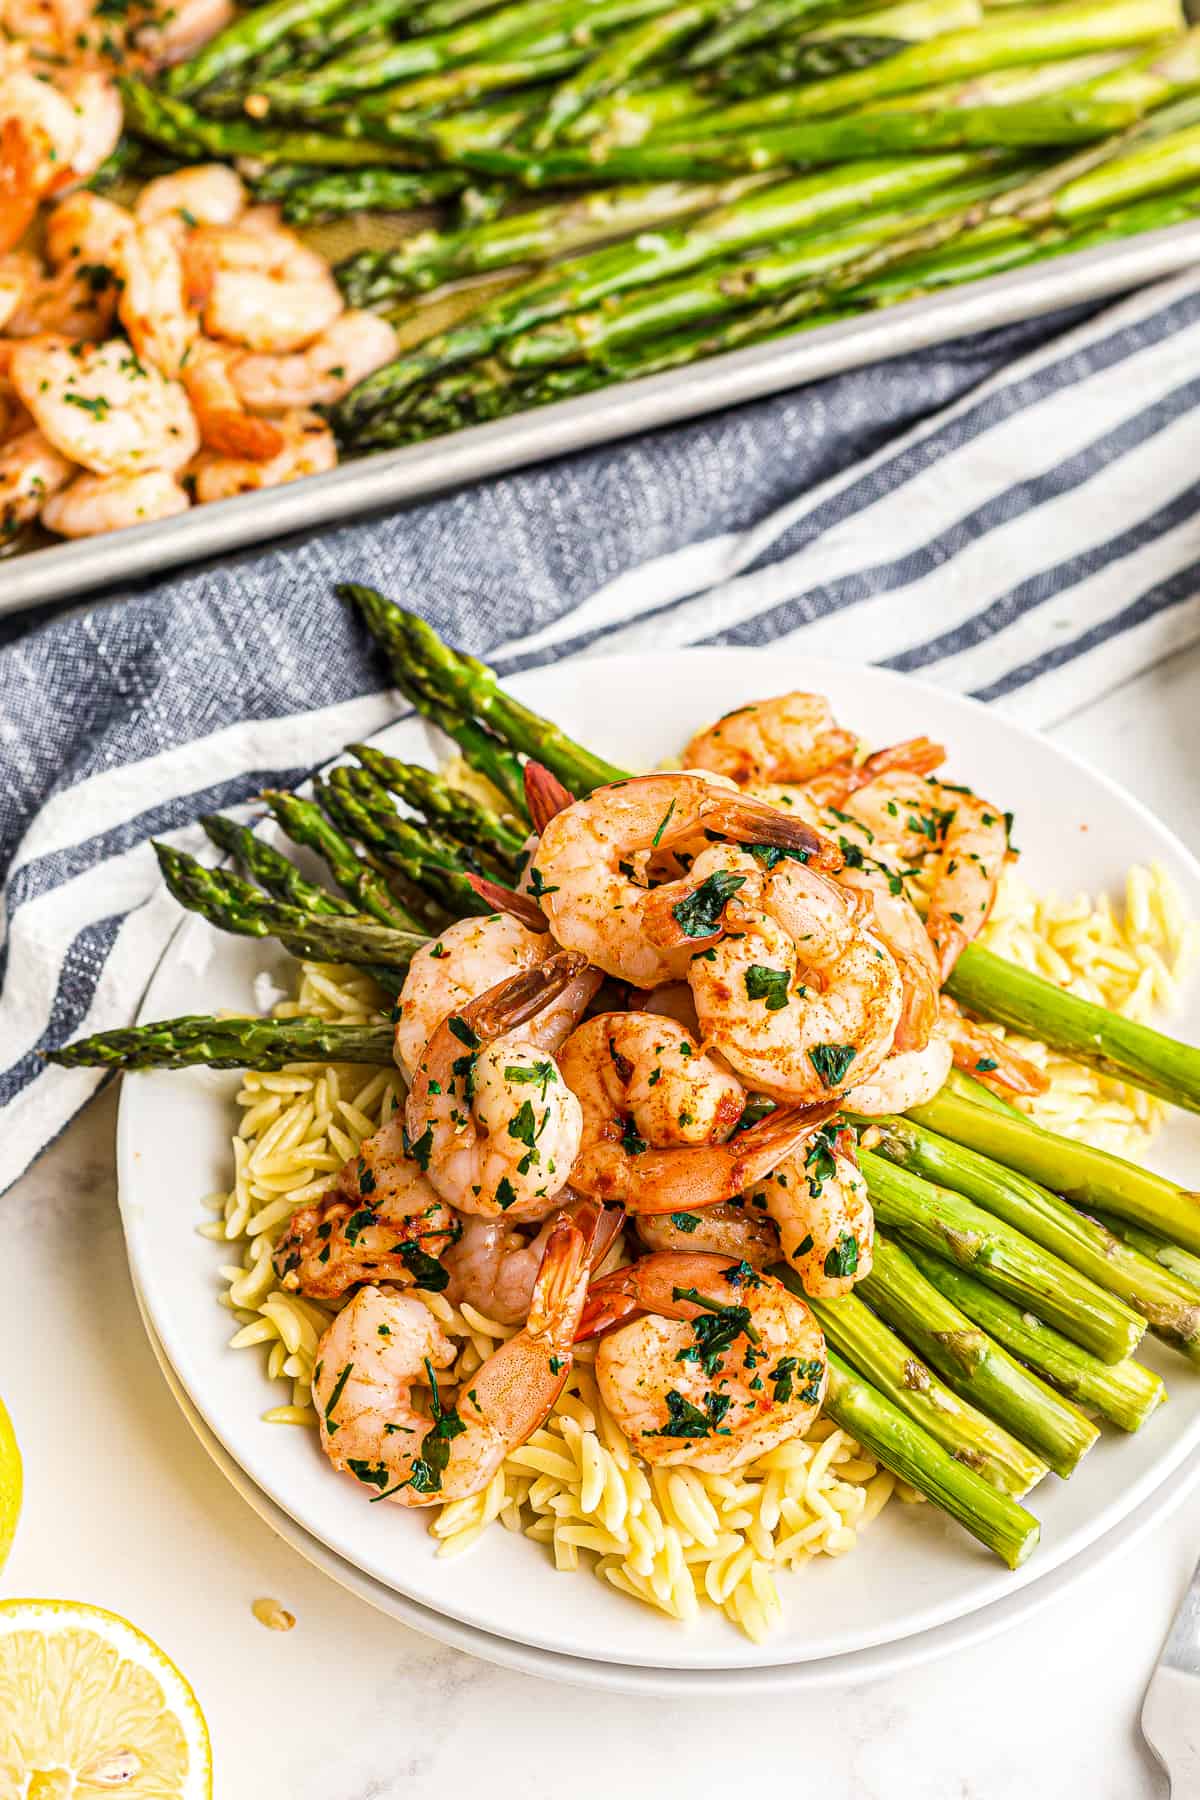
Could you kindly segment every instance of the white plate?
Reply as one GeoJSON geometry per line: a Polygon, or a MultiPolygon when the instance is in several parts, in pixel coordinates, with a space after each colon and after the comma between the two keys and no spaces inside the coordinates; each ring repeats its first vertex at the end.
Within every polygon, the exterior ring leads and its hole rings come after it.
{"type": "Polygon", "coordinates": [[[1158,1490],[1104,1538],[1044,1580],[970,1615],[908,1639],[823,1660],[747,1669],[713,1670],[652,1669],[563,1655],[486,1633],[428,1609],[370,1578],[319,1543],[269,1500],[222,1447],[189,1401],[150,1323],[139,1294],[138,1301],[149,1340],[173,1396],[204,1449],[251,1508],[306,1561],[366,1603],[420,1633],[502,1667],[575,1686],[665,1698],[743,1697],[879,1681],[919,1663],[967,1650],[1016,1626],[1118,1553],[1129,1550],[1151,1527],[1158,1527],[1200,1483],[1200,1451],[1194,1453],[1158,1490]]]}
{"type": "MultiPolygon", "coordinates": [[[[420,1514],[365,1505],[353,1484],[334,1478],[310,1435],[261,1423],[260,1414],[280,1397],[254,1354],[228,1352],[229,1315],[214,1303],[226,1249],[195,1236],[198,1196],[228,1184],[234,1076],[193,1071],[127,1076],[121,1103],[118,1155],[122,1211],[133,1272],[165,1352],[206,1424],[249,1477],[306,1531],[376,1582],[477,1629],[567,1655],[666,1669],[744,1668],[812,1661],[906,1639],[977,1611],[1040,1581],[1104,1536],[1152,1495],[1200,1441],[1200,1385],[1183,1361],[1151,1347],[1145,1357],[1171,1380],[1172,1400],[1136,1438],[1108,1432],[1070,1484],[1048,1478],[1033,1499],[1044,1526],[1041,1548],[1022,1570],[1011,1574],[933,1508],[890,1507],[852,1556],[782,1580],[786,1620],[766,1645],[752,1645],[715,1613],[684,1629],[586,1576],[563,1577],[534,1545],[497,1527],[465,1558],[438,1560],[420,1514]]],[[[764,694],[802,686],[828,693],[839,716],[880,744],[922,731],[949,744],[951,773],[1015,812],[1025,876],[1041,888],[1120,890],[1128,865],[1158,857],[1178,880],[1190,910],[1200,915],[1200,867],[1144,808],[1068,755],[980,706],[892,673],[829,662],[777,647],[767,651],[700,650],[576,662],[520,677],[513,690],[615,761],[646,767],[682,744],[698,723],[764,694]]],[[[255,974],[283,970],[288,959],[253,940],[231,939],[190,917],[182,925],[146,997],[143,1018],[255,1005],[255,974]]],[[[1182,1173],[1200,1148],[1195,1120],[1181,1120],[1155,1160],[1182,1173]]],[[[401,756],[428,757],[428,734],[409,719],[379,739],[401,756]]],[[[1200,1007],[1176,1027],[1193,1039],[1200,1033],[1200,1007]]]]}

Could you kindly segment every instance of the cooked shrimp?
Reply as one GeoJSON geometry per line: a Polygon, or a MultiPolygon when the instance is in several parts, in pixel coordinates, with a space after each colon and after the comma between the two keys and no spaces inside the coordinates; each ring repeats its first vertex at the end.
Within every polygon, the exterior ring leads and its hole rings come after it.
{"type": "Polygon", "coordinates": [[[337,465],[337,449],[333,434],[325,422],[315,413],[298,410],[271,422],[283,433],[284,448],[268,461],[227,455],[207,449],[197,458],[190,475],[197,501],[206,502],[230,498],[260,489],[283,485],[309,475],[326,472],[337,465]]]}
{"type": "Polygon", "coordinates": [[[853,1112],[870,1116],[902,1112],[932,1098],[944,1085],[953,1063],[953,1054],[948,1036],[938,1025],[923,1050],[892,1053],[872,1074],[852,1085],[844,1097],[846,1107],[853,1112]]]}
{"type": "Polygon", "coordinates": [[[394,1048],[395,1060],[410,1082],[428,1043],[441,1021],[513,974],[532,969],[552,955],[557,947],[547,933],[532,931],[505,913],[459,920],[417,951],[411,962],[398,1000],[394,1048]]]}
{"type": "Polygon", "coordinates": [[[230,375],[231,349],[203,338],[193,341],[180,374],[206,448],[225,457],[266,463],[284,454],[288,443],[280,426],[268,420],[254,417],[246,411],[230,375]]]}
{"type": "Polygon", "coordinates": [[[814,1137],[803,1156],[792,1156],[746,1195],[751,1205],[763,1208],[777,1227],[782,1255],[799,1275],[806,1292],[818,1297],[838,1297],[871,1272],[875,1223],[864,1180],[855,1161],[853,1133],[830,1124],[814,1137]]]}
{"type": "Polygon", "coordinates": [[[161,224],[139,225],[123,240],[117,253],[117,271],[122,285],[117,311],[139,358],[172,380],[178,378],[199,330],[196,315],[188,310],[185,299],[183,265],[171,231],[161,224]]]}
{"type": "Polygon", "coordinates": [[[0,547],[22,526],[38,518],[45,503],[71,480],[76,468],[37,429],[29,429],[0,445],[0,547]]]}
{"type": "Polygon", "coordinates": [[[729,1261],[746,1261],[758,1269],[781,1260],[779,1233],[763,1209],[753,1208],[744,1198],[737,1198],[692,1212],[677,1212],[669,1214],[641,1213],[632,1220],[639,1241],[649,1251],[711,1252],[729,1261]]]}
{"type": "Polygon", "coordinates": [[[371,1497],[419,1506],[468,1497],[485,1487],[509,1453],[527,1441],[548,1416],[571,1373],[574,1340],[587,1295],[589,1240],[566,1216],[560,1216],[552,1229],[534,1285],[527,1323],[480,1366],[453,1408],[445,1407],[437,1394],[435,1371],[450,1366],[456,1351],[422,1302],[414,1296],[386,1295],[373,1286],[363,1289],[335,1319],[321,1340],[313,1384],[323,1446],[333,1463],[376,1492],[371,1497]],[[411,1394],[422,1373],[434,1388],[430,1415],[418,1411],[411,1394]]]}
{"type": "Polygon", "coordinates": [[[991,912],[1008,849],[1007,823],[1003,813],[969,790],[903,775],[885,775],[858,791],[847,802],[847,810],[883,840],[894,842],[908,857],[918,857],[938,850],[925,925],[937,952],[941,981],[946,981],[962,949],[979,933],[991,912]]]}
{"type": "Polygon", "coordinates": [[[345,309],[341,294],[324,260],[283,227],[258,224],[247,213],[236,225],[202,225],[191,233],[183,248],[189,298],[202,308],[205,333],[258,351],[281,352],[298,350],[322,334],[345,309]]]}
{"type": "Polygon", "coordinates": [[[403,1115],[398,1111],[377,1131],[363,1141],[357,1154],[346,1162],[324,1197],[294,1213],[274,1250],[274,1266],[284,1287],[317,1298],[336,1299],[357,1283],[378,1279],[400,1285],[416,1284],[434,1290],[446,1285],[446,1272],[438,1264],[458,1238],[460,1228],[452,1210],[440,1199],[405,1150],[403,1115]]]}
{"type": "Polygon", "coordinates": [[[824,1336],[808,1307],[777,1280],[742,1263],[730,1266],[722,1256],[666,1252],[649,1255],[591,1284],[579,1336],[621,1324],[598,1345],[595,1372],[604,1403],[639,1452],[651,1464],[680,1464],[719,1474],[740,1466],[809,1429],[819,1413],[828,1376],[824,1336]],[[646,1315],[622,1325],[634,1312],[646,1315]]]}
{"type": "Polygon", "coordinates": [[[542,964],[506,979],[443,1020],[434,1032],[419,1063],[408,1098],[406,1114],[410,1149],[437,1191],[465,1212],[523,1220],[545,1217],[568,1178],[580,1144],[582,1121],[580,1104],[561,1076],[551,1054],[562,1042],[562,1024],[572,1022],[547,1012],[550,1002],[570,993],[576,1021],[596,990],[597,978],[577,955],[561,951],[542,964]]]}
{"type": "Polygon", "coordinates": [[[59,170],[49,185],[56,192],[76,183],[89,180],[114,151],[120,139],[123,126],[123,106],[114,79],[106,70],[95,67],[74,66],[56,74],[55,81],[71,108],[75,120],[74,138],[69,154],[69,168],[59,170]]]}
{"type": "Polygon", "coordinates": [[[828,701],[818,694],[796,692],[736,709],[693,738],[684,755],[685,764],[729,777],[739,786],[767,783],[804,782],[853,754],[857,743],[854,735],[838,726],[828,701]]]}
{"type": "Polygon", "coordinates": [[[149,467],[176,471],[195,454],[198,442],[196,426],[183,389],[138,360],[127,342],[115,339],[98,345],[68,345],[37,338],[20,343],[11,356],[11,380],[42,432],[61,453],[98,474],[134,473],[149,467]]]}
{"type": "Polygon", "coordinates": [[[232,0],[178,0],[168,8],[149,4],[144,10],[144,16],[135,20],[131,34],[132,40],[138,51],[156,68],[186,59],[230,24],[237,13],[232,0]]]}
{"type": "Polygon", "coordinates": [[[138,473],[106,475],[80,474],[65,490],[46,500],[41,519],[48,529],[68,538],[81,538],[173,517],[190,508],[189,497],[172,474],[166,470],[148,469],[138,473]]]}
{"type": "Polygon", "coordinates": [[[389,321],[367,311],[353,310],[344,312],[306,348],[288,355],[242,354],[232,364],[232,379],[245,406],[270,412],[293,406],[332,405],[357,383],[396,357],[398,337],[389,321]]]}
{"type": "Polygon", "coordinates": [[[134,205],[134,216],[139,224],[154,224],[169,227],[178,242],[183,240],[189,229],[205,225],[222,226],[234,224],[245,211],[248,202],[245,185],[233,169],[217,162],[192,166],[152,180],[141,190],[134,205]]]}
{"type": "Polygon", "coordinates": [[[464,1301],[502,1324],[521,1324],[528,1316],[535,1280],[557,1218],[566,1214],[591,1238],[590,1265],[595,1270],[602,1262],[621,1231],[624,1216],[620,1208],[598,1209],[593,1201],[580,1197],[564,1201],[559,1212],[535,1230],[512,1223],[509,1219],[466,1215],[461,1222],[461,1237],[441,1258],[450,1278],[446,1293],[449,1301],[460,1306],[464,1301]]]}
{"type": "Polygon", "coordinates": [[[119,252],[134,230],[134,221],[126,209],[99,195],[82,188],[59,201],[49,213],[46,221],[45,248],[48,260],[60,270],[81,263],[103,266],[115,275],[119,252]]]}
{"type": "Polygon", "coordinates": [[[4,329],[13,338],[59,336],[70,342],[99,342],[111,335],[120,285],[114,272],[103,263],[72,263],[48,276],[38,275],[28,286],[22,300],[10,316],[4,329]]]}
{"type": "Polygon", "coordinates": [[[868,924],[890,952],[901,978],[902,1008],[893,1046],[898,1050],[923,1049],[937,1021],[940,980],[937,959],[922,918],[904,891],[902,879],[879,866],[864,863],[859,867],[845,866],[835,877],[839,886],[870,899],[868,924]]]}
{"type": "Polygon", "coordinates": [[[786,859],[764,873],[753,858],[715,845],[698,857],[688,880],[700,889],[720,875],[739,884],[724,906],[720,938],[691,960],[689,977],[706,1043],[719,1051],[749,1087],[782,1101],[815,1102],[844,1090],[859,1075],[871,1073],[891,1050],[902,1007],[902,986],[895,962],[879,940],[860,920],[858,904],[841,888],[814,868],[786,859]]]}
{"type": "Polygon", "coordinates": [[[559,1055],[560,1071],[582,1106],[584,1144],[622,1141],[632,1134],[650,1146],[720,1144],[726,1140],[743,1113],[747,1096],[727,1066],[703,1053],[694,1037],[685,1029],[649,1012],[599,1014],[579,1026],[568,1038],[559,1055]]]}
{"type": "Polygon", "coordinates": [[[835,866],[840,859],[833,845],[804,822],[788,818],[774,808],[687,773],[644,776],[602,788],[548,820],[533,860],[533,887],[558,942],[585,955],[591,964],[642,989],[687,977],[692,954],[713,935],[717,909],[709,907],[709,892],[701,898],[647,887],[650,862],[685,843],[703,842],[705,832],[740,842],[801,851],[823,866],[835,866]],[[650,894],[658,893],[654,911],[663,911],[675,897],[692,900],[674,946],[665,948],[647,938],[644,924],[650,894]]]}
{"type": "Polygon", "coordinates": [[[15,313],[40,274],[36,259],[28,255],[15,253],[0,258],[0,331],[4,328],[9,318],[15,313]]]}
{"type": "MultiPolygon", "coordinates": [[[[38,127],[28,124],[19,116],[0,117],[0,254],[14,249],[32,225],[45,184],[49,141],[38,127]]],[[[5,108],[4,78],[0,76],[0,109],[5,108]]]]}
{"type": "Polygon", "coordinates": [[[949,1039],[952,1048],[954,1064],[1002,1097],[1013,1095],[1033,1096],[1045,1093],[1050,1080],[1038,1066],[984,1027],[965,1018],[949,995],[941,995],[939,1008],[941,1028],[949,1039]]]}

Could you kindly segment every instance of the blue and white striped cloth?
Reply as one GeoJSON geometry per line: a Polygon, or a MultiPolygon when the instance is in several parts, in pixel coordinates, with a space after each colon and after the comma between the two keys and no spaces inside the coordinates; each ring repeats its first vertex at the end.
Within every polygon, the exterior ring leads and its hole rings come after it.
{"type": "Polygon", "coordinates": [[[91,610],[8,622],[0,631],[0,868],[6,869],[0,963],[0,1190],[58,1133],[99,1084],[93,1072],[45,1069],[38,1050],[130,1020],[180,914],[158,881],[151,835],[198,849],[197,814],[246,804],[263,785],[293,784],[345,743],[378,730],[397,713],[382,665],[332,591],[347,576],[405,598],[451,638],[510,670],[568,655],[701,643],[760,644],[781,639],[910,671],[988,700],[1034,725],[1055,720],[1200,635],[1200,482],[1194,409],[1200,394],[1200,275],[1187,275],[1096,314],[1019,326],[857,372],[686,426],[502,479],[389,517],[195,569],[91,610]]]}

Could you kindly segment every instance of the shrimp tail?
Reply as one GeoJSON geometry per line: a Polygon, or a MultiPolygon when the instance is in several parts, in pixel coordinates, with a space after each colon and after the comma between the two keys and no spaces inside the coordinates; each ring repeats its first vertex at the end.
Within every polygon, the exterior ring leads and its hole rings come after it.
{"type": "Polygon", "coordinates": [[[590,1239],[565,1211],[559,1215],[550,1234],[534,1286],[525,1329],[502,1345],[482,1366],[459,1405],[459,1414],[468,1425],[479,1419],[511,1447],[525,1442],[549,1415],[571,1372],[573,1345],[588,1291],[590,1239]]]}
{"type": "Polygon", "coordinates": [[[1046,1092],[1050,1084],[1045,1072],[1001,1039],[965,1018],[952,1000],[943,994],[940,1001],[941,1024],[951,1043],[955,1065],[1002,1097],[1009,1095],[1037,1096],[1046,1092]]]}
{"type": "Polygon", "coordinates": [[[866,757],[854,772],[848,792],[868,784],[883,774],[898,770],[921,776],[930,774],[944,762],[947,754],[945,747],[924,736],[919,736],[884,748],[866,757]]]}
{"type": "Polygon", "coordinates": [[[526,1329],[533,1337],[545,1337],[557,1344],[563,1336],[566,1321],[570,1318],[570,1329],[566,1330],[566,1343],[573,1341],[575,1321],[578,1317],[580,1303],[579,1288],[589,1277],[593,1231],[584,1231],[578,1220],[563,1212],[558,1217],[548,1240],[539,1272],[534,1284],[526,1329]]]}
{"type": "MultiPolygon", "coordinates": [[[[730,841],[798,852],[811,867],[833,872],[842,867],[844,858],[834,841],[799,817],[785,813],[775,806],[719,789],[701,803],[700,814],[705,823],[730,841]]],[[[667,833],[661,841],[667,847],[673,834],[667,833]]]]}
{"type": "Polygon", "coordinates": [[[539,933],[549,932],[549,922],[542,910],[532,898],[474,873],[468,873],[467,878],[470,885],[491,912],[507,913],[529,929],[539,933]]]}
{"type": "Polygon", "coordinates": [[[483,1042],[489,1042],[520,1027],[538,1014],[587,968],[586,958],[573,951],[560,951],[542,963],[508,978],[472,1001],[458,1014],[443,1022],[438,1031],[449,1029],[455,1036],[454,1027],[457,1022],[466,1023],[483,1042]]]}
{"type": "Polygon", "coordinates": [[[286,448],[286,441],[278,426],[269,420],[234,411],[217,410],[202,413],[200,420],[205,446],[223,455],[265,462],[273,460],[286,448]]]}
{"type": "Polygon", "coordinates": [[[40,197],[39,166],[49,148],[49,142],[39,128],[15,116],[8,116],[0,127],[0,254],[14,249],[33,223],[40,197]]]}
{"type": "Polygon", "coordinates": [[[550,770],[539,762],[530,761],[525,764],[523,773],[525,797],[534,831],[540,836],[551,819],[574,803],[575,798],[550,770]]]}

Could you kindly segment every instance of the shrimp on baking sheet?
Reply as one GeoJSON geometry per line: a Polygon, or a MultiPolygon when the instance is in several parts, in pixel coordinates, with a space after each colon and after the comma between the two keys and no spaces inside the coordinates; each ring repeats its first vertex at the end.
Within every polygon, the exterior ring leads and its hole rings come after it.
{"type": "Polygon", "coordinates": [[[828,1377],[824,1335],[808,1307],[772,1276],[712,1254],[661,1252],[640,1259],[591,1284],[579,1336],[605,1332],[596,1350],[595,1374],[605,1405],[638,1452],[651,1464],[680,1464],[719,1474],[738,1467],[808,1430],[818,1417],[828,1377]]]}
{"type": "Polygon", "coordinates": [[[47,498],[40,517],[48,529],[68,538],[77,539],[174,517],[190,508],[190,499],[173,474],[162,469],[148,469],[138,473],[103,475],[88,473],[78,475],[64,490],[47,498]]]}
{"type": "MultiPolygon", "coordinates": [[[[815,1103],[843,1091],[856,1077],[878,1067],[892,1047],[903,1003],[901,979],[891,954],[863,921],[857,901],[816,868],[786,858],[764,870],[757,858],[718,845],[699,855],[686,882],[699,902],[708,890],[719,893],[721,907],[713,941],[689,959],[689,979],[706,1044],[720,1053],[749,1088],[781,1101],[815,1103]]],[[[656,931],[681,917],[680,905],[650,917],[649,930],[656,931]]]]}
{"type": "MultiPolygon", "coordinates": [[[[692,954],[713,932],[703,901],[692,904],[685,925],[667,946],[650,940],[645,931],[646,907],[655,890],[649,886],[651,863],[673,861],[676,848],[702,846],[708,836],[803,854],[819,866],[835,867],[841,860],[834,844],[803,821],[787,817],[777,809],[694,775],[683,773],[638,777],[599,789],[548,819],[533,859],[533,891],[559,944],[585,955],[591,964],[642,989],[687,977],[692,954]]],[[[672,896],[659,894],[656,911],[672,896]]]]}
{"type": "Polygon", "coordinates": [[[574,1341],[587,1296],[590,1239],[575,1221],[561,1214],[548,1235],[524,1328],[499,1346],[470,1377],[470,1387],[448,1406],[438,1392],[436,1372],[448,1368],[458,1352],[418,1296],[386,1294],[375,1286],[362,1289],[336,1317],[320,1341],[312,1386],[323,1447],[336,1467],[353,1475],[377,1499],[418,1507],[468,1497],[485,1487],[509,1453],[524,1444],[547,1419],[572,1370],[574,1341]],[[419,1409],[412,1391],[421,1382],[430,1388],[430,1412],[419,1409]]]}
{"type": "Polygon", "coordinates": [[[446,1285],[447,1276],[439,1261],[457,1241],[460,1228],[454,1212],[435,1192],[406,1151],[403,1114],[395,1112],[380,1129],[364,1140],[355,1156],[347,1161],[324,1197],[294,1213],[274,1249],[274,1265],[283,1287],[315,1298],[336,1299],[354,1285],[371,1280],[403,1285],[417,1284],[435,1292],[446,1285]]]}
{"type": "Polygon", "coordinates": [[[133,208],[134,219],[140,224],[154,224],[168,227],[179,244],[185,240],[188,231],[202,225],[233,225],[246,212],[248,197],[244,183],[235,171],[224,164],[211,163],[190,166],[151,180],[139,192],[133,208]]]}
{"type": "Polygon", "coordinates": [[[545,962],[510,977],[446,1017],[435,1030],[419,1062],[407,1100],[406,1113],[409,1152],[427,1174],[434,1189],[464,1212],[522,1220],[546,1217],[569,1178],[580,1143],[582,1119],[580,1104],[561,1076],[553,1055],[594,994],[600,979],[575,953],[558,952],[545,962]],[[569,996],[565,1010],[550,1005],[569,996]]]}
{"type": "Polygon", "coordinates": [[[226,454],[208,447],[200,452],[188,473],[188,480],[198,501],[207,502],[227,499],[266,488],[284,485],[309,475],[327,472],[337,465],[337,447],[332,431],[323,419],[311,411],[301,410],[288,413],[272,421],[255,421],[259,426],[277,428],[283,439],[282,450],[268,458],[226,454]]]}
{"type": "Polygon", "coordinates": [[[804,1154],[791,1156],[746,1194],[750,1206],[763,1209],[778,1229],[779,1252],[800,1277],[806,1293],[819,1297],[839,1297],[871,1271],[874,1241],[874,1218],[865,1183],[855,1159],[853,1134],[833,1121],[814,1135],[804,1154]]]}
{"type": "Polygon", "coordinates": [[[795,692],[735,709],[692,738],[683,756],[688,768],[705,769],[733,780],[739,787],[763,784],[803,782],[852,757],[858,743],[854,734],[838,726],[827,698],[816,694],[795,692]]]}
{"type": "Polygon", "coordinates": [[[344,310],[343,298],[324,260],[284,227],[247,213],[232,225],[199,225],[182,245],[189,302],[200,309],[205,333],[258,352],[288,352],[301,349],[327,330],[344,310]]]}
{"type": "Polygon", "coordinates": [[[76,471],[75,465],[58,451],[35,427],[22,432],[0,445],[0,548],[23,526],[37,519],[45,504],[70,482],[76,471]]]}
{"type": "Polygon", "coordinates": [[[287,354],[240,353],[231,365],[231,378],[243,404],[254,410],[271,412],[292,407],[310,407],[333,404],[359,382],[396,357],[398,340],[395,328],[385,319],[367,311],[347,310],[305,347],[287,354]]]}
{"type": "Polygon", "coordinates": [[[46,438],[65,456],[98,474],[125,474],[153,468],[177,471],[193,456],[198,446],[197,428],[183,389],[138,359],[127,342],[113,339],[98,345],[66,343],[48,338],[25,339],[11,352],[10,380],[46,438]]]}
{"type": "Polygon", "coordinates": [[[478,1311],[504,1325],[520,1325],[528,1316],[536,1277],[558,1216],[583,1220],[583,1228],[591,1231],[595,1219],[589,1260],[593,1269],[600,1267],[620,1233],[625,1219],[621,1207],[606,1207],[598,1213],[591,1199],[569,1197],[570,1190],[561,1190],[559,1197],[560,1211],[539,1225],[524,1226],[505,1217],[463,1216],[459,1240],[442,1254],[441,1261],[450,1278],[445,1295],[452,1304],[468,1303],[478,1311]]]}
{"type": "Polygon", "coordinates": [[[207,339],[198,337],[191,344],[180,374],[206,448],[224,458],[257,463],[270,462],[286,453],[288,446],[284,430],[273,421],[251,415],[246,411],[240,394],[231,377],[230,366],[236,351],[207,339]]]}

